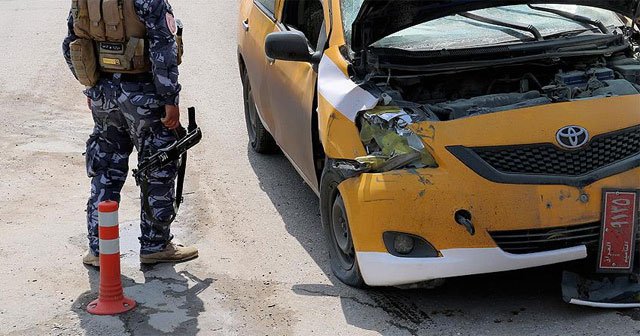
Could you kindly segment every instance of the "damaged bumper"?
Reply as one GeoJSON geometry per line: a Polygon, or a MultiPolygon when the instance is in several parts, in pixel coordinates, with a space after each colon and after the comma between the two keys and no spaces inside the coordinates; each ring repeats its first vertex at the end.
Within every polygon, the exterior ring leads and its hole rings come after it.
{"type": "Polygon", "coordinates": [[[587,256],[586,246],[577,246],[575,247],[558,250],[520,255],[506,253],[498,248],[485,248],[451,249],[441,251],[442,256],[437,258],[406,258],[396,257],[388,253],[370,252],[358,252],[357,257],[361,272],[367,284],[371,286],[394,286],[415,283],[435,279],[459,276],[506,271],[528,268],[581,259],[587,256]]]}
{"type": "Polygon", "coordinates": [[[403,170],[384,173],[367,173],[346,179],[338,187],[348,210],[349,223],[360,269],[367,284],[373,286],[401,285],[441,278],[522,269],[582,259],[595,252],[600,228],[601,206],[601,190],[610,187],[627,188],[631,186],[638,187],[640,168],[603,179],[583,188],[555,185],[517,185],[494,183],[473,174],[462,174],[467,168],[462,165],[448,170],[438,169],[403,170]],[[433,252],[429,255],[399,255],[393,242],[385,241],[389,233],[401,233],[424,241],[424,246],[431,247],[433,252]],[[461,211],[467,211],[474,228],[472,232],[456,219],[461,211]]]}
{"type": "Polygon", "coordinates": [[[555,185],[517,185],[494,183],[473,174],[460,174],[467,169],[462,166],[445,169],[402,170],[384,173],[365,173],[345,180],[338,187],[348,210],[349,221],[358,262],[364,279],[370,286],[394,286],[442,278],[522,269],[582,259],[594,254],[600,229],[601,205],[601,190],[610,187],[638,187],[640,168],[603,179],[583,188],[555,185]],[[398,255],[395,244],[384,239],[389,233],[404,234],[424,241],[424,245],[433,248],[431,255],[398,255]],[[475,229],[470,231],[457,218],[460,211],[467,211],[475,229]]]}

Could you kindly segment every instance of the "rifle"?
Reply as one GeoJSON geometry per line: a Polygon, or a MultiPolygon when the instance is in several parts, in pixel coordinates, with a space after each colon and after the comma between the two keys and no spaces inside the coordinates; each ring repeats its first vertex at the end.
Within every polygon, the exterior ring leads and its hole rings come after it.
{"type": "Polygon", "coordinates": [[[187,129],[181,126],[176,131],[177,141],[165,149],[161,149],[150,157],[138,163],[138,168],[133,170],[133,176],[138,186],[140,186],[143,197],[143,209],[150,220],[158,225],[165,226],[171,224],[175,219],[179,208],[183,201],[183,195],[182,197],[187,160],[187,152],[201,141],[202,137],[202,132],[196,122],[196,111],[195,107],[188,108],[189,124],[187,129]],[[174,213],[170,219],[166,221],[161,221],[156,218],[150,208],[148,197],[148,174],[176,161],[178,162],[178,173],[176,183],[176,192],[174,204],[174,213]]]}

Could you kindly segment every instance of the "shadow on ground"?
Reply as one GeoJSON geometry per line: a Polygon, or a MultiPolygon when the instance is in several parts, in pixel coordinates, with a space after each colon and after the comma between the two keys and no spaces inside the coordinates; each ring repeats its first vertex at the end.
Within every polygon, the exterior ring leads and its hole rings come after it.
{"type": "Polygon", "coordinates": [[[465,334],[490,335],[509,329],[509,324],[517,324],[519,329],[535,332],[541,323],[563,323],[566,319],[579,321],[611,312],[566,305],[562,300],[560,286],[562,266],[556,266],[502,273],[449,279],[444,285],[435,289],[414,289],[378,288],[366,290],[359,290],[348,287],[335,278],[331,272],[318,207],[318,199],[282,154],[268,156],[256,154],[249,148],[248,158],[263,190],[278,210],[290,234],[297,239],[330,280],[333,285],[315,284],[299,284],[293,286],[292,292],[305,296],[324,296],[340,298],[345,319],[350,324],[356,327],[377,332],[384,335],[454,334],[465,334]]]}
{"type": "Polygon", "coordinates": [[[122,276],[125,295],[135,300],[138,305],[133,311],[114,317],[100,317],[91,315],[86,312],[86,305],[97,298],[99,285],[99,270],[87,267],[88,278],[91,286],[91,290],[80,295],[74,303],[72,310],[79,317],[82,328],[90,335],[115,335],[117,329],[122,333],[132,335],[196,335],[200,330],[198,324],[198,317],[204,310],[204,303],[198,296],[213,283],[213,279],[199,279],[187,271],[177,272],[172,264],[165,264],[152,267],[143,266],[140,270],[144,273],[144,283],[136,283],[133,279],[122,276]]]}

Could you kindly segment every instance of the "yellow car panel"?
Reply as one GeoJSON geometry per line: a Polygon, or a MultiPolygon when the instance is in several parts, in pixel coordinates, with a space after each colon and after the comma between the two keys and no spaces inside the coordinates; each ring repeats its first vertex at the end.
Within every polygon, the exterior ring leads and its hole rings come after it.
{"type": "MultiPolygon", "coordinates": [[[[264,53],[264,41],[267,35],[276,31],[275,21],[275,17],[278,13],[269,13],[255,1],[241,1],[238,32],[239,44],[239,52],[250,75],[249,78],[253,90],[258,93],[266,91],[269,85],[266,70],[268,63],[264,53]]],[[[262,120],[269,131],[276,132],[274,118],[268,95],[264,94],[255,94],[254,98],[262,120]]],[[[279,9],[280,4],[280,0],[277,0],[275,9],[279,9]]]]}
{"type": "Polygon", "coordinates": [[[536,186],[499,184],[488,181],[471,173],[464,177],[438,169],[429,169],[413,171],[400,171],[377,174],[367,174],[345,181],[339,188],[349,212],[349,221],[356,250],[360,252],[388,252],[381,237],[385,231],[394,231],[410,233],[424,238],[439,250],[457,248],[478,248],[497,247],[487,232],[497,231],[558,227],[599,222],[601,214],[601,192],[603,188],[639,188],[640,169],[636,169],[601,180],[581,190],[565,186],[536,186]],[[469,210],[473,215],[476,234],[472,236],[454,220],[454,213],[461,209],[469,210]],[[581,194],[588,194],[589,200],[586,204],[579,200],[581,194]]]}

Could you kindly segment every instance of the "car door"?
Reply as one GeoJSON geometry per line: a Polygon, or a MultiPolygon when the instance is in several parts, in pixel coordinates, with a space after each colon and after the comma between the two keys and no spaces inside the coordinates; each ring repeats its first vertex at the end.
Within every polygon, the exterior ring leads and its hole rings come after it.
{"type": "MultiPolygon", "coordinates": [[[[313,150],[313,109],[316,90],[317,72],[312,64],[304,62],[275,61],[271,60],[268,64],[266,72],[269,84],[270,106],[276,118],[276,130],[274,136],[283,151],[308,184],[317,192],[318,182],[313,150]]],[[[295,30],[302,31],[308,37],[310,50],[316,49],[322,26],[324,22],[324,13],[321,0],[283,0],[283,10],[279,21],[276,26],[278,31],[295,30]]]]}
{"type": "Polygon", "coordinates": [[[271,134],[276,133],[276,125],[274,116],[271,112],[268,90],[269,83],[266,74],[268,61],[265,55],[264,45],[266,36],[276,30],[276,16],[280,7],[281,0],[248,0],[242,2],[240,10],[240,30],[238,34],[240,53],[242,55],[248,74],[253,93],[253,97],[264,125],[271,134]]]}

